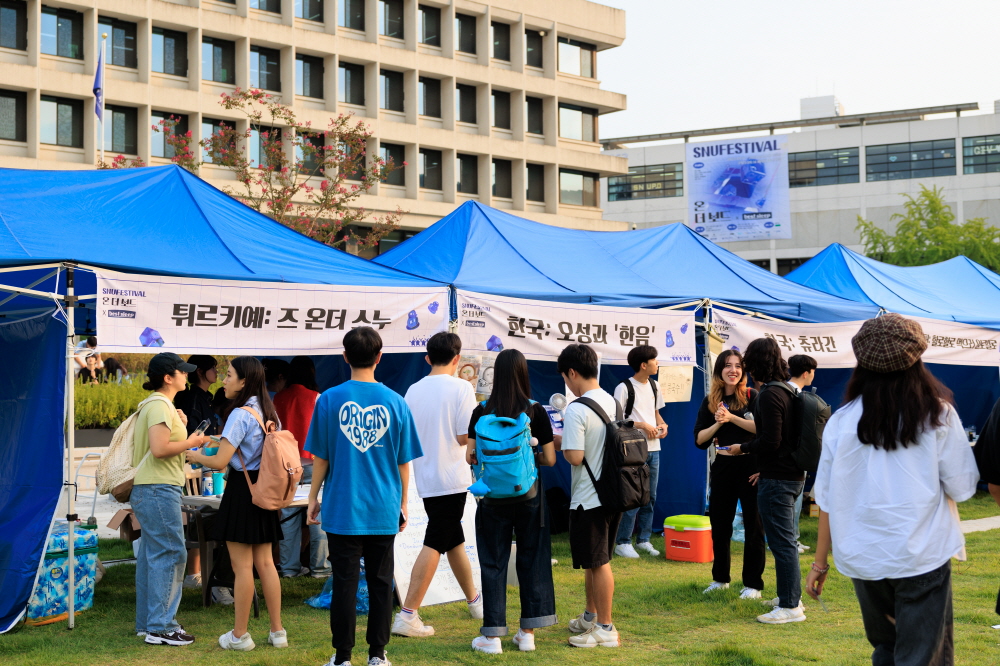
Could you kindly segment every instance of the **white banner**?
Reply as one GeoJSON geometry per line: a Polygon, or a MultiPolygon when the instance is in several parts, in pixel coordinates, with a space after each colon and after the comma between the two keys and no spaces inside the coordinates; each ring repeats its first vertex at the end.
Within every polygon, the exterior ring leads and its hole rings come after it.
{"type": "Polygon", "coordinates": [[[602,356],[602,362],[614,365],[626,364],[628,352],[636,346],[651,345],[657,349],[660,365],[695,365],[694,312],[613,307],[588,304],[572,304],[521,299],[458,291],[458,331],[463,341],[463,353],[494,352],[507,348],[517,348],[529,359],[554,360],[566,345],[577,343],[587,344],[602,356]]]}
{"type": "MultiPolygon", "coordinates": [[[[725,340],[724,348],[744,351],[751,340],[761,337],[773,337],[778,343],[785,358],[798,354],[805,354],[815,358],[820,368],[852,368],[857,364],[850,341],[864,322],[856,321],[832,323],[794,323],[757,318],[725,312],[713,308],[712,314],[714,330],[725,340]]],[[[927,363],[979,366],[1000,366],[1000,331],[947,321],[907,316],[920,323],[929,344],[922,358],[927,363]]]]}
{"type": "Polygon", "coordinates": [[[686,144],[687,195],[689,202],[688,226],[711,241],[718,242],[792,238],[789,201],[788,164],[785,135],[769,136],[686,144]]]}
{"type": "Polygon", "coordinates": [[[321,355],[342,353],[342,337],[353,328],[369,325],[381,334],[384,352],[424,352],[427,339],[436,332],[447,330],[449,310],[447,288],[364,287],[221,280],[135,275],[100,270],[97,274],[97,322],[101,349],[106,352],[156,353],[163,351],[191,353],[265,355],[321,355]]]}

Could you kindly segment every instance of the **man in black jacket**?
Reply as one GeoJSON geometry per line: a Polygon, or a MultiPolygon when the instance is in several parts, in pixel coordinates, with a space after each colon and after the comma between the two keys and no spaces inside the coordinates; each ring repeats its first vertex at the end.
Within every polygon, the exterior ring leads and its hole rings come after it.
{"type": "Polygon", "coordinates": [[[758,508],[770,549],[774,557],[778,597],[771,612],[758,616],[758,621],[769,624],[781,624],[806,620],[801,600],[801,578],[795,530],[794,511],[795,499],[803,490],[805,472],[796,465],[790,454],[796,445],[798,436],[793,411],[793,393],[783,384],[788,378],[788,367],[774,338],[759,338],[749,343],[744,356],[744,368],[760,391],[752,410],[756,427],[756,437],[751,442],[729,448],[731,453],[753,453],[757,455],[759,475],[758,484],[758,508]]]}

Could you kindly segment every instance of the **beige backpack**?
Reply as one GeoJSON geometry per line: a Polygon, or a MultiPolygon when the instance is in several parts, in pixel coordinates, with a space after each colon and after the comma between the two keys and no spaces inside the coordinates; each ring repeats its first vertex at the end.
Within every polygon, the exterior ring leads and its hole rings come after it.
{"type": "Polygon", "coordinates": [[[236,451],[251,492],[253,504],[265,510],[276,510],[288,507],[294,499],[295,492],[303,473],[297,441],[291,431],[279,430],[271,420],[265,425],[259,413],[252,408],[244,406],[242,409],[253,415],[265,434],[257,483],[251,483],[245,462],[238,447],[236,451]]]}
{"type": "Polygon", "coordinates": [[[151,455],[151,451],[147,451],[138,466],[133,466],[135,424],[139,413],[144,406],[154,400],[165,401],[173,410],[174,406],[167,397],[160,393],[155,392],[139,404],[137,408],[116,430],[107,451],[101,459],[96,472],[97,491],[102,494],[111,494],[119,502],[128,502],[136,473],[151,455]]]}

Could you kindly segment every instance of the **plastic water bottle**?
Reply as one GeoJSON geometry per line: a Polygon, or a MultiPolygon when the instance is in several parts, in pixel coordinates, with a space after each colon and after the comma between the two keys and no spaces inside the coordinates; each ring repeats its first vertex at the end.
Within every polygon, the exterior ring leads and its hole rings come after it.
{"type": "Polygon", "coordinates": [[[202,496],[213,496],[213,480],[212,475],[209,473],[202,476],[202,496]]]}

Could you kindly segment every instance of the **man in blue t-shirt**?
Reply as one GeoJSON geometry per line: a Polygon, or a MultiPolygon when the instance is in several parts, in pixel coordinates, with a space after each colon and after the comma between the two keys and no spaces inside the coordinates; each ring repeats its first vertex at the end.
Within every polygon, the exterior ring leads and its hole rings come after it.
{"type": "Polygon", "coordinates": [[[391,666],[384,653],[390,636],[393,606],[393,548],[396,534],[405,528],[409,462],[423,454],[411,413],[403,398],[374,379],[375,368],[381,359],[382,339],[370,326],[353,329],[344,336],[344,358],[351,367],[351,379],[323,393],[317,400],[304,449],[314,455],[313,480],[309,500],[308,523],[320,524],[319,489],[324,485],[322,527],[328,535],[332,570],[331,631],[335,653],[328,664],[340,665],[350,661],[355,640],[356,618],[356,597],[360,573],[360,558],[364,556],[370,603],[367,636],[369,647],[368,666],[391,666]]]}

